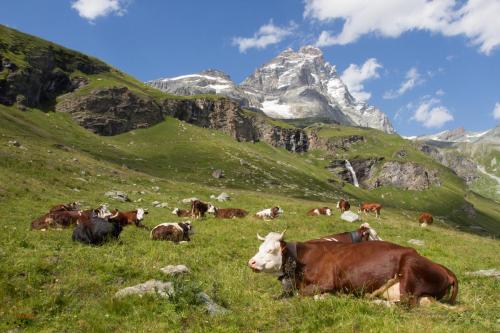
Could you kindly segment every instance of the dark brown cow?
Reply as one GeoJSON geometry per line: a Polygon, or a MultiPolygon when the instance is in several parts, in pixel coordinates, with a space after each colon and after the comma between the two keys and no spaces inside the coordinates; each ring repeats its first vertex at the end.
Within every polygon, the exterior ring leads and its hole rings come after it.
{"type": "Polygon", "coordinates": [[[342,213],[350,209],[350,203],[346,200],[342,198],[338,201],[337,206],[337,207],[341,212],[342,213]]]}
{"type": "Polygon", "coordinates": [[[31,222],[31,228],[41,230],[51,228],[63,228],[71,226],[76,225],[81,215],[81,211],[56,211],[45,214],[31,222]]]}
{"type": "Polygon", "coordinates": [[[358,213],[359,212],[364,212],[365,214],[369,212],[375,212],[377,218],[380,218],[380,212],[382,208],[382,205],[378,203],[362,203],[360,206],[358,213]]]}
{"type": "Polygon", "coordinates": [[[368,223],[363,223],[358,229],[350,232],[345,232],[337,234],[325,236],[320,238],[307,241],[308,242],[314,242],[329,241],[343,243],[357,243],[365,241],[375,241],[382,240],[378,235],[375,229],[371,228],[368,223]]]}
{"type": "Polygon", "coordinates": [[[310,209],[307,213],[308,216],[315,216],[324,215],[331,216],[331,209],[328,207],[323,207],[319,208],[314,208],[310,209]]]}
{"type": "Polygon", "coordinates": [[[178,208],[174,208],[174,211],[173,209],[172,214],[177,215],[179,217],[187,217],[191,216],[191,210],[182,209],[178,208]]]}
{"type": "Polygon", "coordinates": [[[419,222],[422,227],[424,227],[433,223],[433,217],[430,213],[424,212],[420,214],[419,218],[419,222]]]}
{"type": "Polygon", "coordinates": [[[347,244],[336,242],[312,242],[298,243],[284,242],[282,233],[270,233],[264,238],[257,235],[259,239],[264,241],[256,255],[250,259],[248,265],[256,272],[264,272],[278,274],[283,278],[292,283],[292,288],[296,290],[302,295],[310,295],[336,292],[362,294],[369,293],[372,297],[379,296],[391,301],[400,301],[415,305],[424,297],[432,297],[441,300],[452,289],[451,296],[448,301],[452,304],[456,301],[458,290],[458,282],[454,273],[445,267],[430,260],[420,255],[413,249],[382,241],[347,244]]]}
{"type": "Polygon", "coordinates": [[[148,214],[148,212],[141,208],[137,208],[139,209],[132,211],[120,212],[116,210],[113,212],[113,216],[108,218],[109,221],[113,223],[117,223],[123,226],[134,224],[138,227],[146,227],[142,223],[145,214],[148,214]]]}
{"type": "Polygon", "coordinates": [[[248,213],[248,212],[242,209],[238,208],[218,208],[210,204],[209,203],[209,208],[207,212],[209,213],[213,213],[216,218],[223,218],[227,219],[234,218],[241,218],[245,217],[248,213]]]}
{"type": "Polygon", "coordinates": [[[191,204],[191,214],[193,218],[197,218],[204,217],[209,207],[209,205],[199,200],[193,200],[191,204]]]}
{"type": "Polygon", "coordinates": [[[185,222],[177,223],[163,223],[156,226],[152,229],[150,235],[151,239],[156,240],[165,240],[172,241],[176,243],[183,241],[190,241],[190,237],[193,233],[192,223],[189,221],[185,222]]]}

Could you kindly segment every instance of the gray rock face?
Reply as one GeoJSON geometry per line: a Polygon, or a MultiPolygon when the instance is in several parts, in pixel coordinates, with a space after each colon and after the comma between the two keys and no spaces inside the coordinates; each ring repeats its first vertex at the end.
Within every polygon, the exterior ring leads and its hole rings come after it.
{"type": "Polygon", "coordinates": [[[333,137],[327,138],[319,137],[316,130],[312,130],[309,134],[309,149],[323,149],[333,153],[335,153],[349,150],[351,146],[357,143],[361,143],[366,141],[365,137],[358,135],[354,135],[342,137],[333,137]]]}
{"type": "MultiPolygon", "coordinates": [[[[369,182],[373,179],[376,168],[376,164],[384,159],[380,157],[378,158],[357,158],[349,160],[350,163],[356,174],[356,176],[360,185],[365,188],[369,188],[369,182]]],[[[346,160],[333,160],[327,167],[328,170],[346,182],[353,184],[354,182],[352,175],[349,171],[346,166],[346,160]]]]}
{"type": "Polygon", "coordinates": [[[324,118],[342,124],[376,128],[391,133],[395,132],[387,116],[376,108],[356,99],[349,93],[348,89],[337,74],[335,67],[324,60],[320,49],[310,46],[306,46],[295,52],[291,49],[287,49],[269,62],[258,69],[242,82],[240,86],[231,81],[227,75],[219,71],[211,70],[199,73],[150,81],[146,83],[161,90],[172,93],[184,95],[192,95],[202,93],[216,93],[233,99],[243,106],[261,110],[270,117],[283,119],[324,118]]]}
{"type": "Polygon", "coordinates": [[[113,135],[139,128],[146,128],[158,123],[164,119],[161,107],[150,98],[146,97],[141,97],[132,92],[126,87],[120,88],[101,88],[92,90],[89,94],[81,95],[70,94],[63,97],[61,101],[56,105],[56,111],[69,113],[74,120],[80,125],[100,135],[113,135]]]}

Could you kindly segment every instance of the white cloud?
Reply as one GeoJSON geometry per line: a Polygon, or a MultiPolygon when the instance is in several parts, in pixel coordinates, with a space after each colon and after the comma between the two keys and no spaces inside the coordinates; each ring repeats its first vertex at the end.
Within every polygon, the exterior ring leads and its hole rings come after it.
{"type": "Polygon", "coordinates": [[[404,93],[425,82],[425,79],[422,78],[416,67],[413,67],[409,69],[405,75],[405,79],[400,86],[396,91],[392,90],[385,92],[383,98],[386,99],[393,99],[398,97],[404,94],[404,93]]]}
{"type": "Polygon", "coordinates": [[[126,8],[128,4],[129,0],[125,1],[126,0],[78,0],[72,3],[71,7],[76,10],[81,17],[86,19],[92,22],[99,17],[104,17],[113,14],[120,16],[124,15],[126,12],[126,8]]]}
{"type": "Polygon", "coordinates": [[[395,38],[406,32],[414,30],[423,30],[448,36],[466,36],[473,45],[477,45],[482,53],[488,54],[500,44],[500,21],[498,17],[500,10],[500,0],[469,0],[462,5],[463,1],[451,0],[397,0],[377,1],[355,0],[305,0],[304,17],[326,22],[338,20],[343,20],[343,26],[340,33],[334,34],[328,31],[322,31],[316,43],[319,46],[326,46],[338,44],[343,45],[355,42],[364,35],[369,34],[395,38]]]}
{"type": "Polygon", "coordinates": [[[446,122],[452,121],[454,117],[446,107],[442,105],[440,100],[436,98],[432,98],[428,99],[424,99],[420,104],[415,111],[413,116],[411,119],[415,120],[420,123],[427,128],[439,128],[443,126],[446,122]]]}
{"type": "Polygon", "coordinates": [[[279,43],[285,38],[293,33],[297,26],[294,22],[290,22],[289,26],[281,27],[275,26],[271,19],[268,24],[261,26],[257,32],[255,33],[253,37],[245,38],[247,37],[233,37],[233,45],[237,45],[241,53],[245,53],[248,49],[252,48],[263,49],[270,45],[279,43]]]}
{"type": "Polygon", "coordinates": [[[495,105],[493,112],[493,115],[494,119],[499,120],[500,120],[500,103],[497,102],[495,105]]]}
{"type": "Polygon", "coordinates": [[[434,93],[438,96],[442,96],[445,95],[445,91],[443,89],[439,89],[434,93]]]}
{"type": "Polygon", "coordinates": [[[351,64],[343,73],[341,77],[342,81],[346,84],[351,94],[358,99],[365,101],[371,97],[371,93],[364,90],[363,82],[370,79],[379,77],[378,70],[382,65],[374,58],[370,58],[360,67],[355,64],[351,64]]]}

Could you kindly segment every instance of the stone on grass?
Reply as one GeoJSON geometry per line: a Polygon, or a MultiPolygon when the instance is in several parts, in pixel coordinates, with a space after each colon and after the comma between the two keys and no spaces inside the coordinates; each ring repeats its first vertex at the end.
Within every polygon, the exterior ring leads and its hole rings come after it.
{"type": "Polygon", "coordinates": [[[407,241],[409,242],[408,243],[419,246],[424,246],[425,244],[426,243],[422,240],[415,239],[411,239],[407,241]]]}
{"type": "Polygon", "coordinates": [[[210,196],[211,199],[214,199],[220,202],[222,202],[230,200],[230,196],[227,193],[223,192],[217,196],[213,195],[210,196]]]}
{"type": "Polygon", "coordinates": [[[181,203],[182,202],[184,204],[191,204],[192,201],[199,200],[199,199],[195,197],[190,197],[192,198],[188,198],[182,199],[181,203]]]}
{"type": "Polygon", "coordinates": [[[183,265],[169,265],[160,269],[165,275],[173,276],[182,274],[187,273],[189,273],[189,270],[187,266],[183,265]]]}
{"type": "Polygon", "coordinates": [[[228,313],[230,311],[229,310],[219,305],[212,300],[206,293],[202,292],[201,291],[198,295],[199,300],[205,304],[205,307],[208,313],[212,316],[214,316],[228,313]]]}
{"type": "Polygon", "coordinates": [[[348,222],[354,222],[360,220],[360,216],[350,211],[346,211],[341,215],[341,219],[348,222]]]}
{"type": "Polygon", "coordinates": [[[122,289],[115,293],[115,298],[121,298],[132,295],[138,295],[141,297],[147,294],[156,294],[161,297],[168,298],[174,294],[174,290],[173,286],[171,282],[165,282],[158,280],[151,279],[144,283],[122,289]]]}
{"type": "Polygon", "coordinates": [[[500,270],[494,269],[487,269],[483,270],[479,270],[474,272],[466,272],[466,275],[473,276],[474,276],[493,277],[499,279],[500,279],[500,270]]]}
{"type": "Polygon", "coordinates": [[[217,179],[224,178],[224,171],[220,169],[217,169],[212,172],[212,176],[217,179]]]}
{"type": "Polygon", "coordinates": [[[152,206],[156,208],[164,208],[168,207],[168,203],[164,202],[154,201],[153,203],[152,201],[152,206]]]}
{"type": "Polygon", "coordinates": [[[160,187],[156,186],[152,186],[151,188],[154,192],[158,192],[160,189],[160,187]]]}
{"type": "Polygon", "coordinates": [[[131,201],[126,193],[122,191],[111,190],[111,191],[106,192],[104,195],[113,199],[124,202],[128,202],[131,201]]]}

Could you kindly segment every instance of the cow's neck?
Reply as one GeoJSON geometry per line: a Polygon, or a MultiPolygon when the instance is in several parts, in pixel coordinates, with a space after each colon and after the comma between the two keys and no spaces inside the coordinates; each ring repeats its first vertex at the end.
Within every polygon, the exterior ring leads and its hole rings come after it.
{"type": "Polygon", "coordinates": [[[297,253],[297,243],[293,243],[281,241],[280,242],[282,257],[282,273],[280,277],[289,278],[295,278],[298,264],[297,253]]]}

